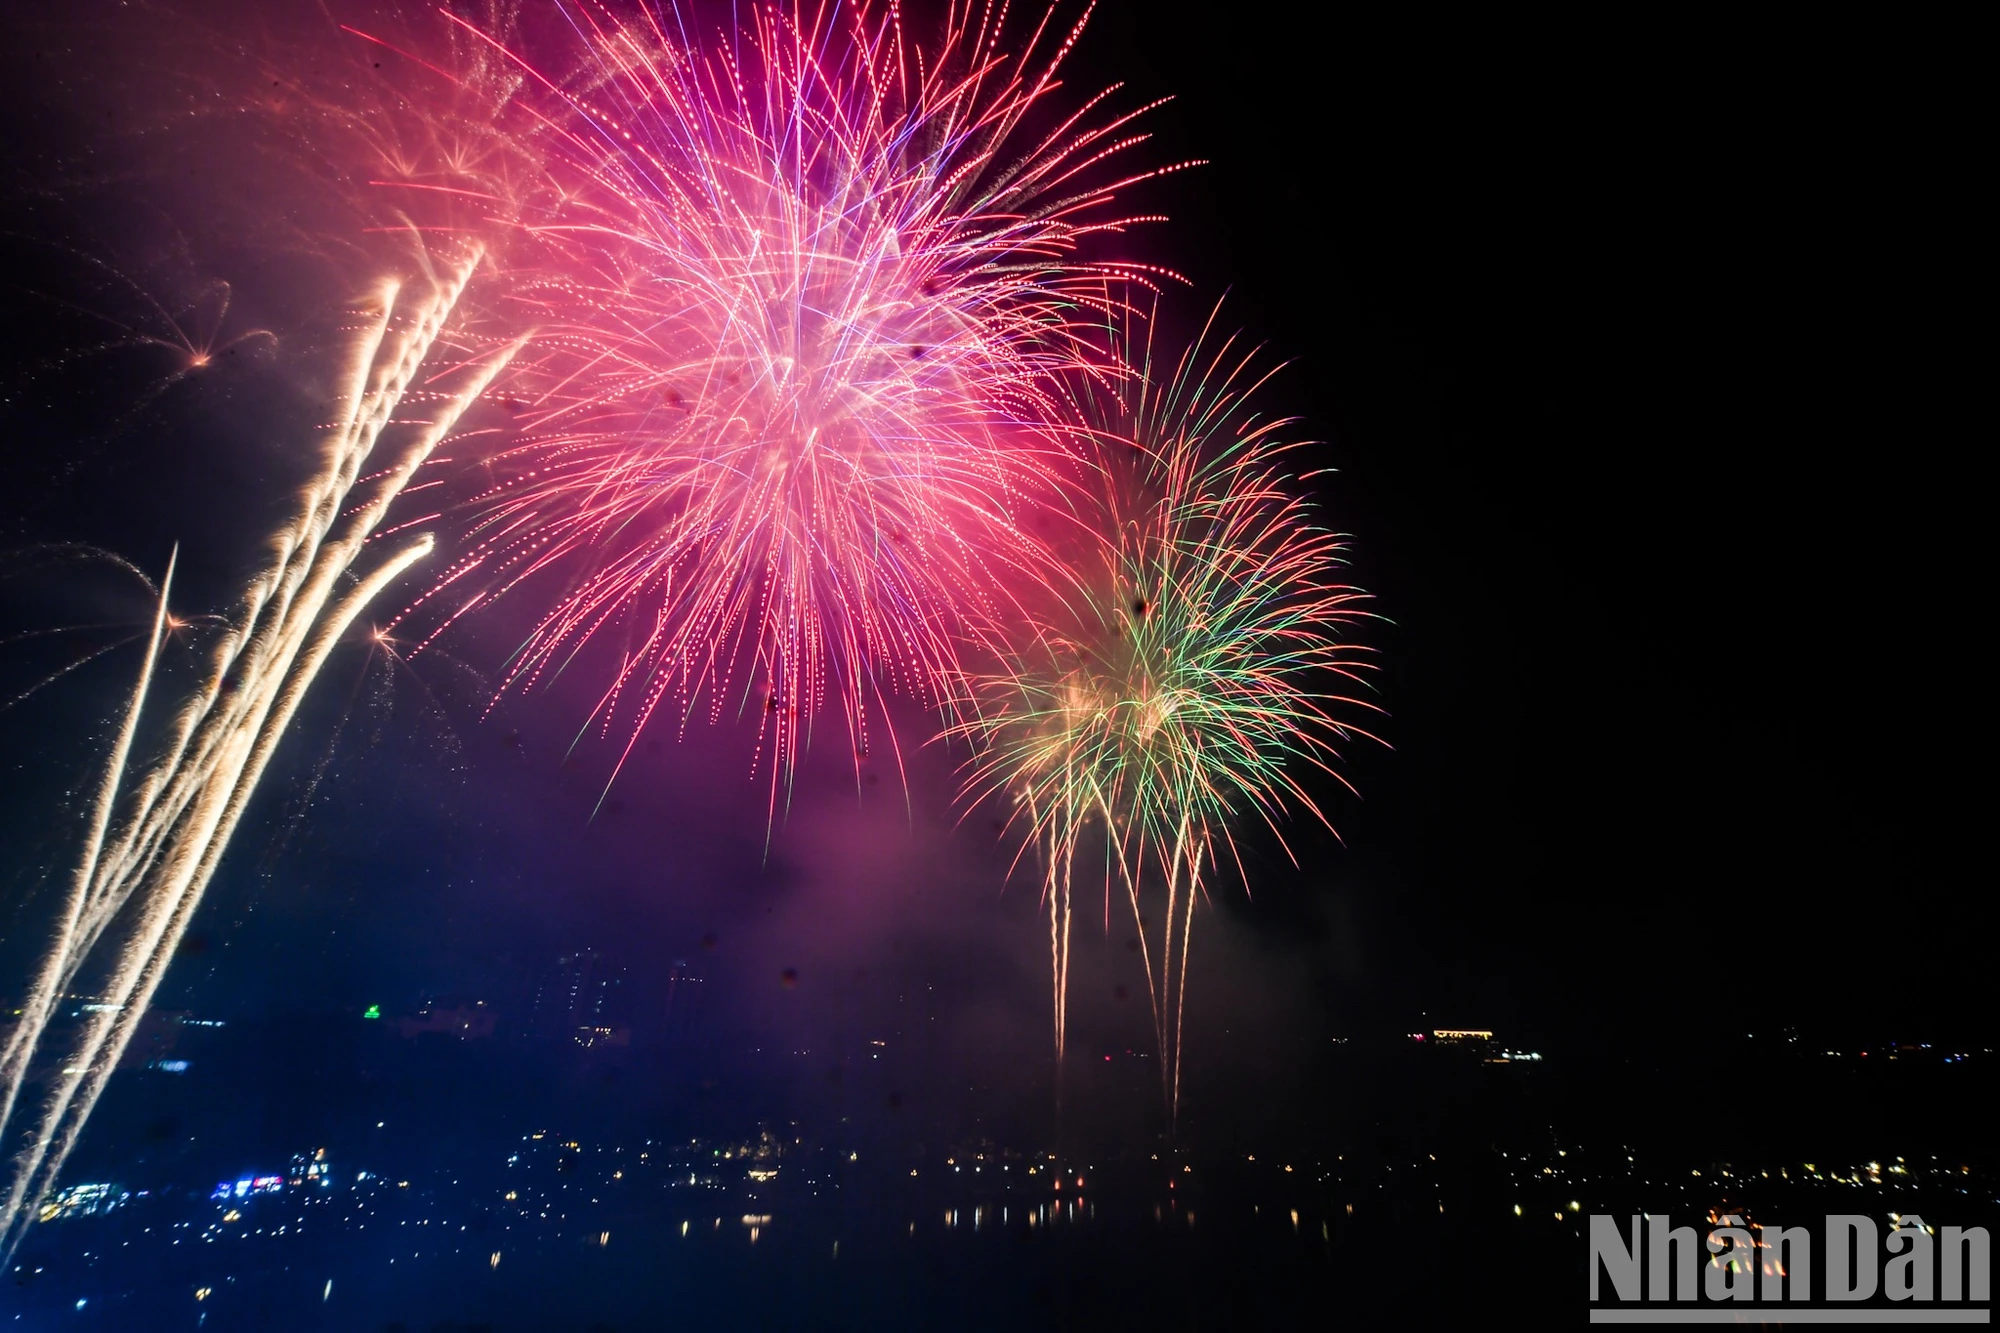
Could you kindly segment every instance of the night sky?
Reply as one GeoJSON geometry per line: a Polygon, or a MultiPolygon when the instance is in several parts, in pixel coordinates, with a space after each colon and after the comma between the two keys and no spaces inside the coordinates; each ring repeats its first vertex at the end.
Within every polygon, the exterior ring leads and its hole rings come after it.
{"type": "MultiPolygon", "coordinates": [[[[1856,63],[1860,34],[1752,27],[1563,24],[1105,3],[1091,22],[1070,87],[1176,99],[1149,118],[1152,160],[1209,160],[1142,193],[1172,219],[1133,247],[1189,275],[1171,319],[1189,330],[1225,291],[1224,320],[1288,365],[1269,400],[1314,439],[1323,512],[1354,540],[1353,580],[1376,595],[1387,752],[1356,743],[1345,766],[1362,799],[1322,783],[1340,838],[1295,820],[1296,869],[1267,834],[1245,838],[1250,894],[1227,882],[1195,928],[1186,1096],[1195,1130],[1311,1108],[1330,1037],[1462,1025],[1558,1051],[1767,1026],[1944,1036],[1991,1018],[1970,842],[1984,769],[1967,663],[1980,601],[1963,588],[1979,440],[1950,407],[1970,360],[1952,327],[1968,271],[1937,126],[1953,120],[1953,84],[1891,88],[1894,41],[1856,63]]],[[[946,1118],[974,1110],[1032,1128],[1050,1109],[1046,940],[1027,875],[1008,886],[992,810],[953,805],[955,755],[935,747],[860,780],[837,731],[816,749],[770,842],[745,728],[661,729],[596,810],[616,747],[571,739],[589,707],[588,682],[483,710],[517,612],[400,668],[355,645],[329,667],[214,885],[160,1002],[248,1021],[500,994],[560,950],[613,949],[651,987],[682,959],[714,988],[723,1076],[758,1083],[794,1049],[831,1049],[891,1029],[929,1032],[903,1092],[946,1118]]],[[[146,599],[131,577],[37,549],[86,542],[157,572],[181,542],[183,608],[220,611],[288,497],[338,332],[329,311],[368,276],[358,248],[305,240],[315,221],[276,169],[219,190],[241,122],[202,123],[202,97],[248,86],[247,70],[180,64],[202,42],[149,11],[88,4],[0,29],[0,632],[139,619],[146,599]],[[169,361],[148,349],[99,350],[110,319],[144,321],[143,303],[93,259],[179,309],[219,278],[234,285],[224,338],[262,327],[203,373],[155,392],[169,361]]],[[[113,652],[0,714],[0,976],[17,976],[78,825],[76,800],[137,650],[113,652]]],[[[1143,985],[1117,919],[1079,935],[1071,1047],[1084,1061],[1148,1041],[1143,985]]],[[[0,641],[0,699],[64,661],[70,646],[0,641]]],[[[330,24],[303,6],[284,37],[345,52],[330,24]]],[[[1075,1114],[1156,1116],[1144,1099],[1075,1114]]],[[[912,709],[901,734],[919,742],[933,722],[912,709]]]]}

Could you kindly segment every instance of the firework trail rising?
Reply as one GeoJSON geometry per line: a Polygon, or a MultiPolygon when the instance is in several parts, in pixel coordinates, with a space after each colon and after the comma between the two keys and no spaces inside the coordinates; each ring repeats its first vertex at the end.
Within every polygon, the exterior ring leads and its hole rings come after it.
{"type": "Polygon", "coordinates": [[[966,609],[990,618],[1000,572],[1033,562],[1018,519],[1061,471],[1064,384],[1117,374],[1082,333],[1154,273],[1143,266],[1079,258],[1083,238],[1144,221],[1111,208],[1118,190],[1159,170],[1107,176],[1098,165],[1143,141],[1129,113],[1103,112],[1110,89],[1068,113],[1050,109],[1059,69],[1083,25],[1053,27],[1053,10],[1014,47],[1004,45],[1005,7],[953,6],[936,44],[913,42],[896,7],[862,4],[756,8],[745,27],[700,50],[672,7],[620,24],[592,5],[556,5],[587,55],[580,79],[546,74],[506,41],[460,23],[506,56],[518,85],[506,104],[540,176],[512,217],[511,303],[539,330],[504,385],[519,401],[523,441],[488,461],[468,550],[424,597],[448,621],[533,579],[554,587],[553,603],[512,660],[502,690],[544,683],[593,640],[617,656],[594,721],[627,730],[625,753],[662,707],[680,718],[755,710],[775,807],[817,712],[837,701],[859,760],[892,693],[947,703],[966,609]]]}
{"type": "Polygon", "coordinates": [[[1107,918],[1113,893],[1123,894],[1140,933],[1170,1117],[1177,1111],[1188,950],[1194,909],[1226,852],[1237,863],[1233,831],[1247,818],[1276,830],[1288,805],[1328,819],[1296,774],[1300,764],[1332,773],[1340,741],[1371,736],[1351,719],[1379,708],[1347,691],[1369,671],[1368,651],[1346,640],[1367,595],[1337,579],[1344,545],[1284,489],[1291,447],[1276,438],[1287,422],[1259,419],[1247,401],[1262,381],[1224,345],[1207,352],[1207,333],[1169,370],[1138,361],[1140,375],[1097,427],[1103,446],[1098,502],[1082,512],[1067,571],[1054,576],[995,667],[968,679],[977,710],[947,732],[976,742],[965,790],[973,799],[1004,793],[1015,803],[1012,827],[1039,856],[1050,923],[1057,1059],[1064,1048],[1073,886],[1081,860],[1102,857],[1107,918]]]}
{"type": "Polygon", "coordinates": [[[423,390],[437,405],[408,447],[374,474],[363,476],[378,440],[408,395],[481,255],[476,250],[409,306],[390,283],[357,344],[341,409],[319,471],[301,494],[298,515],[273,537],[270,563],[253,579],[190,697],[172,715],[159,753],[136,774],[128,771],[167,621],[172,568],[163,583],[145,658],[92,806],[85,845],[64,901],[54,939],[0,1059],[0,1135],[14,1138],[10,1125],[43,1047],[54,1006],[103,945],[111,951],[110,977],[76,1047],[63,1057],[25,1145],[13,1158],[0,1212],[0,1256],[11,1253],[34,1216],[33,1205],[52,1184],[153,996],[240,816],[304,692],[354,619],[391,581],[432,548],[430,536],[419,536],[354,581],[354,566],[396,495],[505,364],[511,347],[458,366],[453,391],[423,390]]]}

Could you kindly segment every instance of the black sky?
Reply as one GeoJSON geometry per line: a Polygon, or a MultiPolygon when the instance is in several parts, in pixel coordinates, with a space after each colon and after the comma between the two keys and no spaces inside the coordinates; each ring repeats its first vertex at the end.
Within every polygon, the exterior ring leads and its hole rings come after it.
{"type": "MultiPolygon", "coordinates": [[[[1299,826],[1297,872],[1267,838],[1249,841],[1254,897],[1228,891],[1197,946],[1191,1078],[1245,1069],[1276,1088],[1332,1034],[1416,1024],[1487,1026],[1557,1047],[1735,1024],[1963,1029],[1990,1016],[1969,849],[1983,749],[1967,661],[1980,601],[1964,591],[1977,434],[1953,415],[1972,361],[1959,337],[1970,263],[1943,135],[1958,109],[1951,79],[1920,80],[1924,45],[1887,34],[1622,19],[1578,24],[1253,6],[1195,11],[1109,0],[1092,20],[1071,86],[1176,98],[1151,118],[1154,160],[1209,159],[1143,196],[1174,220],[1135,244],[1192,278],[1175,316],[1192,323],[1226,290],[1225,319],[1291,365],[1272,392],[1339,472],[1318,489],[1333,524],[1354,537],[1354,580],[1378,596],[1388,752],[1353,752],[1358,801],[1328,788],[1342,840],[1299,826]]],[[[382,717],[359,657],[328,672],[294,760],[239,841],[177,984],[199,1005],[330,1007],[498,985],[503,960],[616,937],[638,962],[691,954],[739,987],[732,1013],[746,1040],[891,1023],[912,986],[944,987],[952,1076],[1045,1094],[1013,1071],[1045,1042],[1042,944],[1025,891],[994,898],[1004,863],[979,815],[953,830],[945,757],[921,760],[910,813],[834,764],[810,778],[767,860],[757,792],[728,736],[650,754],[594,822],[605,754],[561,763],[578,698],[531,700],[481,724],[476,686],[448,666],[420,666],[382,717]],[[332,754],[306,818],[295,814],[320,757],[332,754]]],[[[119,120],[139,94],[96,117],[104,70],[89,39],[125,21],[112,8],[48,26],[9,17],[0,177],[9,312],[0,343],[0,547],[82,540],[159,568],[175,539],[214,606],[285,495],[287,429],[307,418],[316,325],[286,303],[327,284],[233,243],[181,183],[145,182],[164,135],[119,120]],[[280,327],[284,340],[127,416],[149,373],[125,353],[81,361],[90,324],[59,309],[122,299],[46,240],[112,257],[183,293],[216,276],[237,282],[240,325],[280,327]]],[[[107,709],[122,675],[116,656],[0,717],[10,906],[61,856],[57,789],[88,766],[84,720],[107,709]]],[[[1139,1040],[1139,1014],[1106,997],[1121,963],[1115,926],[1079,1010],[1091,1041],[1139,1040]]],[[[48,618],[50,597],[122,605],[116,579],[78,577],[10,600],[11,615],[48,618]]],[[[25,907],[6,917],[10,964],[24,937],[25,907]]]]}

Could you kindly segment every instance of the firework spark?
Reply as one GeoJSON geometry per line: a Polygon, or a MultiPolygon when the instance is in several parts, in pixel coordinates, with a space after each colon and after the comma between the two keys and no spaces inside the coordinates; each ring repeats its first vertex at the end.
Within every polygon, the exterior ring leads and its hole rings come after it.
{"type": "Polygon", "coordinates": [[[1225,344],[1207,352],[1203,337],[1167,372],[1146,366],[1097,431],[1105,444],[1098,501],[1080,515],[1077,549],[994,667],[969,680],[978,711],[949,731],[978,745],[965,788],[973,798],[1005,793],[1015,804],[1013,828],[1040,857],[1050,926],[1057,1059],[1064,1049],[1073,885],[1081,858],[1102,855],[1107,917],[1113,893],[1122,893],[1139,928],[1170,1116],[1177,1108],[1189,938],[1195,903],[1206,891],[1225,851],[1241,872],[1233,836],[1245,818],[1277,830],[1286,807],[1297,806],[1324,823],[1328,814],[1299,780],[1302,766],[1333,774],[1338,744],[1357,736],[1375,739],[1352,719],[1380,709],[1350,691],[1370,669],[1367,650],[1347,640],[1367,595],[1337,579],[1344,547],[1285,486],[1292,448],[1277,439],[1287,422],[1259,418],[1247,400],[1262,380],[1225,344]]]}
{"type": "Polygon", "coordinates": [[[56,1002],[106,944],[113,955],[99,1001],[74,1050],[61,1061],[27,1142],[10,1163],[11,1176],[0,1204],[0,1256],[11,1252],[34,1217],[31,1204],[52,1184],[146,1009],[272,752],[311,683],[351,623],[382,589],[432,548],[429,535],[418,537],[345,587],[393,499],[505,364],[511,348],[459,367],[459,381],[400,455],[371,477],[362,472],[429,355],[480,257],[476,251],[409,308],[391,283],[357,344],[342,408],[319,471],[303,490],[297,517],[273,537],[271,562],[249,585],[240,605],[212,649],[201,682],[172,715],[160,753],[135,776],[128,771],[168,618],[172,565],[162,586],[144,660],[92,807],[86,839],[47,953],[0,1059],[0,1134],[5,1134],[43,1048],[56,1002]]]}
{"type": "Polygon", "coordinates": [[[663,706],[681,719],[756,711],[774,804],[818,712],[837,701],[859,756],[892,693],[940,702],[957,673],[958,626],[969,607],[989,615],[1001,571],[1023,562],[1020,516],[1048,488],[1062,445],[1063,383],[1113,375],[1082,331],[1153,274],[1143,266],[1081,259],[1083,238],[1143,221],[1112,208],[1118,190],[1159,170],[1108,176],[1098,164],[1143,142],[1130,113],[1102,111],[1108,91],[1065,114],[1049,108],[1059,69],[1083,25],[1055,28],[1052,12],[1008,50],[1002,7],[953,6],[939,42],[913,42],[895,5],[764,7],[705,52],[655,10],[622,24],[591,6],[557,6],[588,53],[585,78],[548,75],[494,36],[521,81],[508,106],[539,163],[541,195],[512,215],[512,304],[538,331],[508,378],[524,439],[484,462],[470,547],[425,597],[452,617],[539,578],[555,599],[512,660],[502,690],[545,683],[591,641],[616,641],[617,662],[595,708],[600,726],[626,728],[626,749],[663,706]]]}

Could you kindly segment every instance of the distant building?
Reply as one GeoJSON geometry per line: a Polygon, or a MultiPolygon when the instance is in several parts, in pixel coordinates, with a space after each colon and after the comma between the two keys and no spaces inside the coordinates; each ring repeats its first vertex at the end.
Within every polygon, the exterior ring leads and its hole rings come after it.
{"type": "Polygon", "coordinates": [[[84,1183],[71,1186],[46,1198],[40,1210],[38,1220],[44,1222],[98,1214],[117,1208],[133,1196],[121,1186],[111,1183],[84,1183]]]}
{"type": "Polygon", "coordinates": [[[1484,1059],[1494,1054],[1493,1035],[1492,1030],[1474,1029],[1433,1029],[1430,1035],[1432,1045],[1442,1049],[1454,1050],[1484,1059]]]}
{"type": "Polygon", "coordinates": [[[281,1193],[285,1187],[285,1176],[268,1174],[241,1177],[233,1181],[219,1182],[209,1196],[212,1201],[240,1200],[249,1197],[281,1193]]]}
{"type": "Polygon", "coordinates": [[[622,961],[594,949],[583,949],[560,957],[535,990],[531,1003],[529,1031],[536,1038],[565,1045],[593,1046],[630,1043],[629,1017],[625,1012],[628,988],[628,972],[622,961]]]}
{"type": "Polygon", "coordinates": [[[451,1036],[464,1040],[492,1038],[497,1022],[497,1013],[482,1000],[448,1007],[433,1005],[415,1015],[395,1019],[395,1023],[401,1036],[409,1040],[427,1034],[451,1036]]]}
{"type": "Polygon", "coordinates": [[[326,1149],[320,1148],[311,1153],[294,1154],[287,1182],[293,1188],[309,1187],[328,1188],[332,1182],[326,1149]]]}
{"type": "Polygon", "coordinates": [[[694,975],[686,959],[676,959],[669,971],[666,982],[667,991],[663,1019],[663,1031],[670,1038],[686,1036],[694,1031],[704,1010],[706,986],[702,977],[694,975]]]}

